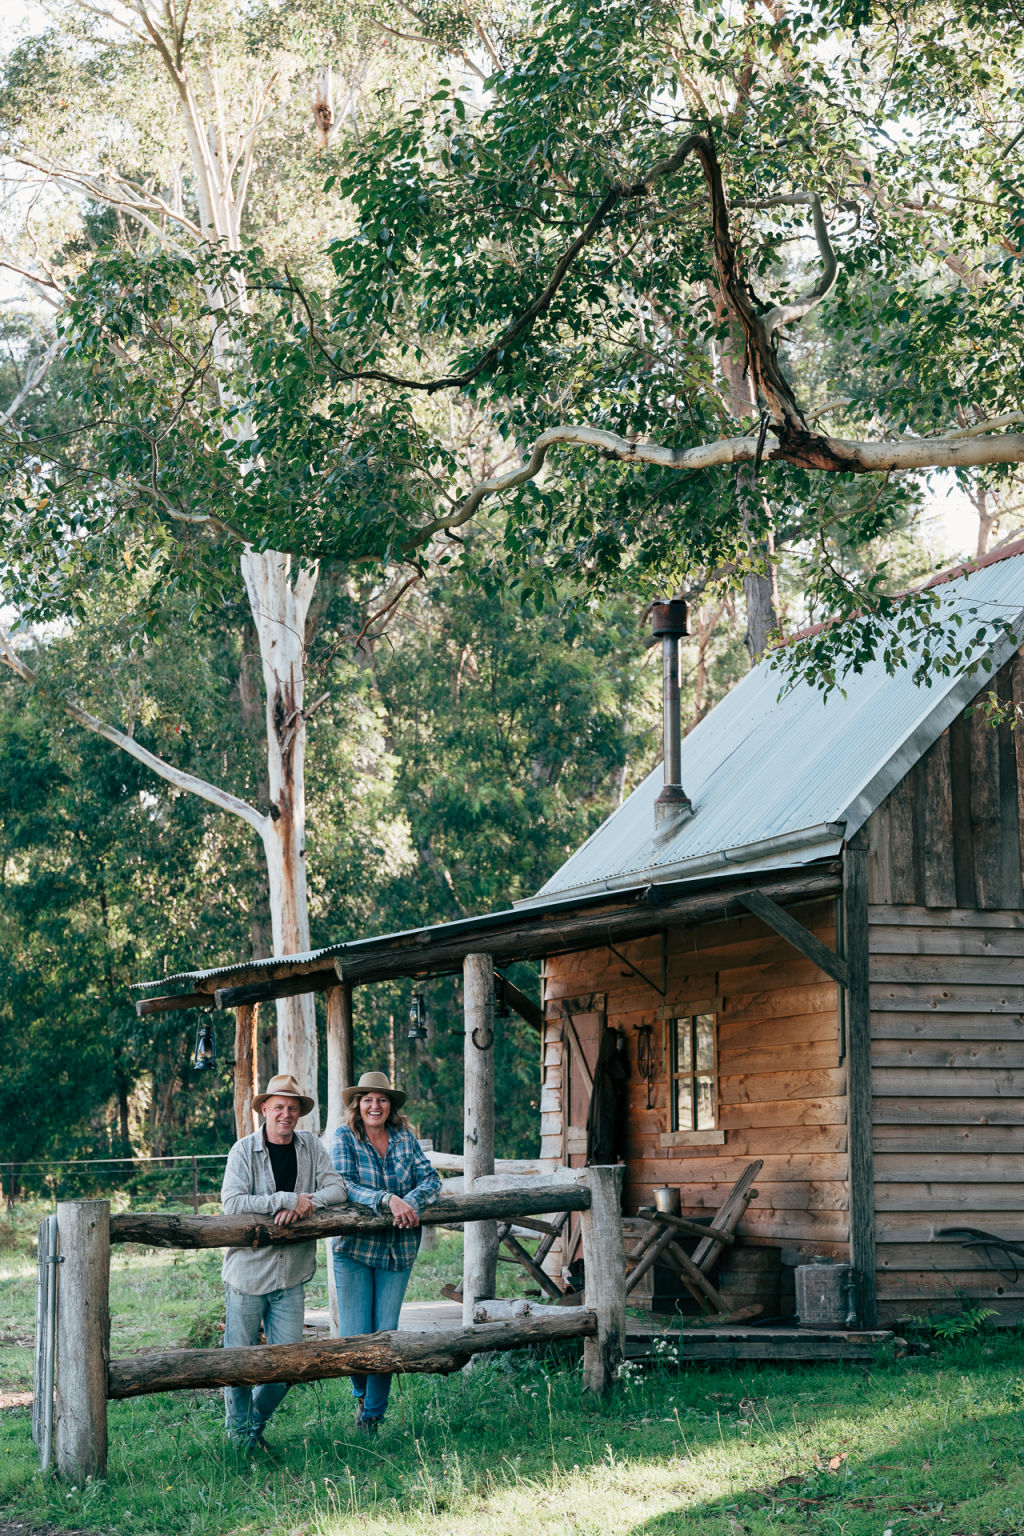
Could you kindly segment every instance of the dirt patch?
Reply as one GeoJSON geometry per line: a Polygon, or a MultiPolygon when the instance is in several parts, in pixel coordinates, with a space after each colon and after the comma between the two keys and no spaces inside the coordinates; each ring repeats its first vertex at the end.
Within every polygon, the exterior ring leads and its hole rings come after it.
{"type": "MultiPolygon", "coordinates": [[[[0,1387],[0,1410],[30,1406],[33,1400],[33,1393],[29,1390],[17,1390],[0,1387]]],[[[0,1525],[0,1536],[5,1536],[13,1528],[0,1525]]]]}

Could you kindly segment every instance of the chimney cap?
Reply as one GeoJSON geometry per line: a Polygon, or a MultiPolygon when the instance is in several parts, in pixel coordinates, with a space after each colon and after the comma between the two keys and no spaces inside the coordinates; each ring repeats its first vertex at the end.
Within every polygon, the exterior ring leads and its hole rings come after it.
{"type": "Polygon", "coordinates": [[[668,636],[682,637],[688,635],[688,611],[686,602],[680,598],[652,603],[651,611],[651,628],[653,636],[657,638],[668,636]]]}

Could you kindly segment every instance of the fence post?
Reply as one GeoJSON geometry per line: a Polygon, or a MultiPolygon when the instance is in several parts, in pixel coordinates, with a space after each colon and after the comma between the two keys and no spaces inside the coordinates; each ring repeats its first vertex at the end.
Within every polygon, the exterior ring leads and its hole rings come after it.
{"type": "MultiPolygon", "coordinates": [[[[464,960],[464,1190],[471,1193],[475,1178],[494,1174],[494,1129],[495,1107],[494,1067],[494,961],[489,954],[468,954],[464,960]]],[[[464,1226],[463,1326],[472,1326],[474,1304],[478,1299],[493,1297],[495,1291],[498,1247],[497,1226],[495,1222],[470,1222],[464,1226]]]]}
{"type": "Polygon", "coordinates": [[[61,1256],[59,1271],[55,1447],[58,1475],[80,1481],[88,1475],[105,1475],[107,1462],[107,1371],[109,1359],[110,1205],[105,1200],[58,1203],[57,1218],[61,1256]]]}
{"type": "Polygon", "coordinates": [[[585,1279],[585,1305],[597,1314],[597,1335],[584,1341],[584,1384],[586,1389],[602,1395],[608,1392],[624,1357],[625,1337],[625,1255],[621,1209],[621,1197],[624,1168],[619,1166],[591,1166],[582,1172],[581,1180],[591,1191],[590,1207],[580,1213],[585,1279]]]}

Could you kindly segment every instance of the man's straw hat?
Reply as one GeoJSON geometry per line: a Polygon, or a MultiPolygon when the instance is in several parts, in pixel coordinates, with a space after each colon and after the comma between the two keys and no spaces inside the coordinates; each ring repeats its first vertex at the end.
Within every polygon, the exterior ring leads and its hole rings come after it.
{"type": "Polygon", "coordinates": [[[298,1100],[301,1115],[310,1114],[314,1106],[314,1100],[300,1091],[296,1080],[291,1074],[278,1074],[270,1079],[265,1090],[253,1098],[253,1109],[257,1112],[261,1112],[267,1099],[274,1096],[292,1097],[298,1100]]]}

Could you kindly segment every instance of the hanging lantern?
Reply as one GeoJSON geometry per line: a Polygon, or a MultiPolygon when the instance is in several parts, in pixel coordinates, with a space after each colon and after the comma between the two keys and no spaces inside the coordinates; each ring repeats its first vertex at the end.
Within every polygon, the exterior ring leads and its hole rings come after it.
{"type": "Polygon", "coordinates": [[[212,1024],[207,1020],[203,1020],[198,1024],[192,1063],[192,1070],[196,1073],[214,1069],[216,1062],[216,1039],[212,1024]]]}
{"type": "Polygon", "coordinates": [[[427,1040],[426,1008],[425,999],[421,993],[416,993],[413,997],[409,1012],[409,1027],[407,1038],[410,1042],[427,1040]]]}

